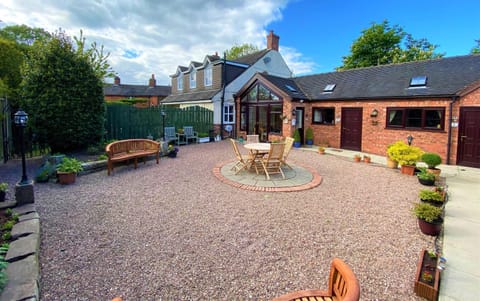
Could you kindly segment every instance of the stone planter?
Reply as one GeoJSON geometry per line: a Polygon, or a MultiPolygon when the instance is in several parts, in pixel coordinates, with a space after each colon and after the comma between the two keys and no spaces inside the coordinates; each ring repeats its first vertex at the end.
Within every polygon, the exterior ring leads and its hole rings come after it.
{"type": "Polygon", "coordinates": [[[199,139],[198,137],[198,142],[201,143],[206,143],[210,142],[210,137],[200,137],[199,139]]]}

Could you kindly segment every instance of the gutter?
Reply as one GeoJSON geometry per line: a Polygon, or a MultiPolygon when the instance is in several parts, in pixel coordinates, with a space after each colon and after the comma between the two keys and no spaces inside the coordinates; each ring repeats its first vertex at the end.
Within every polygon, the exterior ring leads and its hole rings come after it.
{"type": "Polygon", "coordinates": [[[453,104],[460,98],[457,96],[452,96],[452,100],[449,105],[449,113],[450,117],[449,121],[448,132],[447,152],[447,160],[446,164],[449,165],[450,165],[450,160],[452,139],[452,126],[453,118],[452,114],[453,110],[453,104]]]}
{"type": "Polygon", "coordinates": [[[220,139],[223,140],[223,130],[224,126],[223,115],[224,103],[225,99],[226,79],[226,52],[224,52],[223,62],[222,73],[222,90],[220,114],[221,119],[220,134],[220,139]]]}

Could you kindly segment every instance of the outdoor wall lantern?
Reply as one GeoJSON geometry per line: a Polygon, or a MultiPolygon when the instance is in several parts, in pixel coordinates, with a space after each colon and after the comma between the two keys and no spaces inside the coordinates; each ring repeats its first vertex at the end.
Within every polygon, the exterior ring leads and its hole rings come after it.
{"type": "Polygon", "coordinates": [[[292,112],[292,116],[296,116],[296,109],[293,109],[292,112]]]}
{"type": "Polygon", "coordinates": [[[27,183],[28,181],[26,173],[25,153],[24,146],[24,128],[26,127],[28,119],[28,114],[26,113],[21,109],[14,114],[14,124],[20,128],[20,142],[21,146],[22,164],[22,178],[20,183],[23,184],[27,183]]]}
{"type": "Polygon", "coordinates": [[[374,109],[373,109],[370,115],[370,117],[375,118],[378,116],[378,110],[374,109]]]}
{"type": "Polygon", "coordinates": [[[408,145],[410,146],[414,138],[413,136],[409,135],[408,134],[407,139],[408,145]]]}
{"type": "Polygon", "coordinates": [[[161,110],[162,122],[162,141],[165,141],[165,118],[166,114],[164,110],[161,110]]]}

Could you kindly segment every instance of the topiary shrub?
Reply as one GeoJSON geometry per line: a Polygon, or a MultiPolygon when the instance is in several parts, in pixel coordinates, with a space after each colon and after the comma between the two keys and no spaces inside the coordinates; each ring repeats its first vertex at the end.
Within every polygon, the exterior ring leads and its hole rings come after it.
{"type": "Polygon", "coordinates": [[[440,156],[438,154],[429,152],[425,152],[421,157],[420,160],[425,163],[428,167],[430,169],[435,169],[436,167],[436,166],[440,165],[442,161],[440,156]]]}

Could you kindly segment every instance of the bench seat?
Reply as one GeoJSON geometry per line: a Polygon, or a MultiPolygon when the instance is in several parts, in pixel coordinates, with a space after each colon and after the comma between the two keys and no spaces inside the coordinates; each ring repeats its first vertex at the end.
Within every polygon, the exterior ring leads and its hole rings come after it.
{"type": "Polygon", "coordinates": [[[106,152],[108,157],[107,166],[107,174],[110,175],[114,167],[114,163],[124,161],[128,161],[133,159],[134,163],[134,168],[137,169],[138,158],[145,158],[149,156],[155,156],[157,165],[159,163],[159,159],[160,143],[152,140],[146,139],[130,139],[126,140],[122,140],[116,141],[111,143],[106,146],[106,152]]]}

